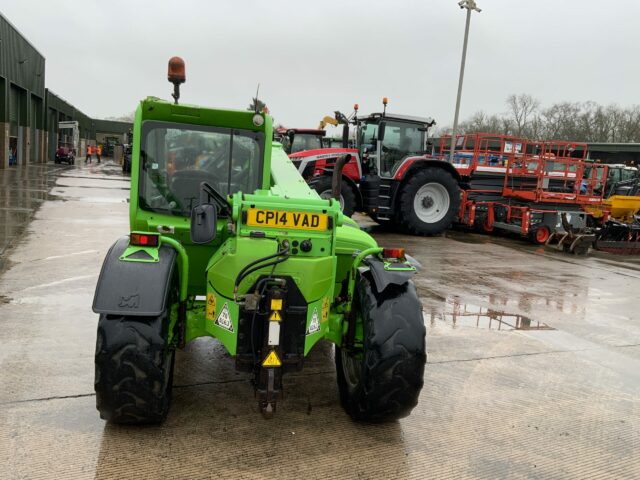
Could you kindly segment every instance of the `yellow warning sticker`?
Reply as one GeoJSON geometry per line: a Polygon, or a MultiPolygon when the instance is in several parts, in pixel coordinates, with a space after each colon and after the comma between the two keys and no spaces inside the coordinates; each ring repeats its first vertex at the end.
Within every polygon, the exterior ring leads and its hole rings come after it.
{"type": "Polygon", "coordinates": [[[271,310],[276,310],[278,311],[282,310],[282,299],[271,299],[271,310]]]}
{"type": "Polygon", "coordinates": [[[321,323],[327,322],[328,321],[329,307],[329,301],[328,297],[324,297],[323,300],[321,318],[321,323]]]}
{"type": "Polygon", "coordinates": [[[277,367],[281,366],[281,362],[275,351],[276,350],[272,350],[263,361],[262,364],[263,367],[277,367]]]}
{"type": "Polygon", "coordinates": [[[281,316],[277,310],[272,312],[270,317],[269,320],[271,321],[275,321],[279,322],[282,320],[281,316]]]}
{"type": "Polygon", "coordinates": [[[206,319],[209,320],[214,320],[216,311],[216,298],[214,294],[210,293],[207,295],[206,314],[206,319]]]}

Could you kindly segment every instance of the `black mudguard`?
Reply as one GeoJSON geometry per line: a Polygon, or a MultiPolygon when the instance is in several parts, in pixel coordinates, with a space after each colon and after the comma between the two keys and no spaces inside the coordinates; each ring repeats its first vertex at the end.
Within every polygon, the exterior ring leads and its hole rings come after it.
{"type": "Polygon", "coordinates": [[[92,308],[95,313],[117,315],[140,316],[159,316],[164,310],[176,262],[176,250],[166,245],[159,247],[159,262],[140,262],[120,260],[121,256],[129,244],[129,237],[125,236],[119,239],[110,249],[104,261],[97,284],[92,308]]]}
{"type": "Polygon", "coordinates": [[[370,257],[365,260],[366,265],[368,265],[372,280],[375,285],[376,289],[379,293],[383,292],[389,285],[396,285],[400,286],[406,284],[414,275],[416,271],[410,270],[403,271],[393,270],[384,270],[384,264],[380,259],[370,257]]]}

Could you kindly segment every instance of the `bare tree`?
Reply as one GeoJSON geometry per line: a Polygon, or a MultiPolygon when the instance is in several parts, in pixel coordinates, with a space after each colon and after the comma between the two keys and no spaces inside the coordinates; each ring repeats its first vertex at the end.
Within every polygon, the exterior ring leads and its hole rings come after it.
{"type": "Polygon", "coordinates": [[[526,130],[530,121],[537,111],[540,104],[539,101],[530,95],[526,94],[521,94],[519,95],[513,94],[508,96],[506,101],[508,108],[508,113],[513,123],[514,130],[513,134],[517,136],[522,136],[526,134],[526,130]]]}
{"type": "MultiPolygon", "coordinates": [[[[506,99],[508,111],[501,115],[491,115],[479,110],[460,124],[460,131],[464,133],[480,132],[513,135],[533,139],[553,139],[586,142],[640,142],[640,106],[637,105],[625,108],[615,105],[601,105],[594,102],[558,102],[546,108],[541,108],[539,101],[529,95],[524,94],[518,95],[513,94],[506,99]]],[[[440,135],[450,133],[451,129],[446,127],[439,130],[440,135]]]]}
{"type": "Polygon", "coordinates": [[[266,103],[259,99],[255,97],[252,97],[252,100],[247,109],[249,111],[253,111],[262,112],[266,107],[266,103]]]}

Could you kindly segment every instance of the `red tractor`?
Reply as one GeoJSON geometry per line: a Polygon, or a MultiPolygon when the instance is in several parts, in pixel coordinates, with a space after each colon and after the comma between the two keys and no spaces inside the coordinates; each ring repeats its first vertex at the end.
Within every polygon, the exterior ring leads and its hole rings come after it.
{"type": "Polygon", "coordinates": [[[324,116],[317,129],[277,128],[274,132],[274,139],[282,143],[284,149],[294,163],[305,180],[319,193],[322,198],[331,198],[331,175],[337,159],[347,154],[352,155],[352,160],[343,168],[343,180],[341,188],[340,203],[344,213],[351,217],[357,206],[357,197],[358,183],[362,173],[357,155],[357,149],[349,148],[348,127],[350,120],[339,112],[335,112],[335,117],[324,116]],[[343,132],[343,140],[327,138],[324,128],[328,123],[337,126],[341,124],[346,126],[343,132]],[[334,143],[340,144],[334,147],[334,143]]]}
{"type": "Polygon", "coordinates": [[[384,112],[357,117],[357,108],[349,120],[342,116],[340,123],[354,125],[356,132],[356,148],[326,149],[311,151],[303,151],[290,155],[300,172],[321,195],[331,196],[331,177],[336,159],[350,153],[351,158],[342,171],[341,202],[345,213],[350,214],[355,210],[364,212],[380,223],[389,222],[400,225],[411,233],[421,235],[431,235],[440,233],[449,227],[457,216],[460,204],[460,175],[450,163],[442,161],[431,154],[428,131],[436,122],[432,119],[386,113],[387,100],[383,99],[384,112]]]}

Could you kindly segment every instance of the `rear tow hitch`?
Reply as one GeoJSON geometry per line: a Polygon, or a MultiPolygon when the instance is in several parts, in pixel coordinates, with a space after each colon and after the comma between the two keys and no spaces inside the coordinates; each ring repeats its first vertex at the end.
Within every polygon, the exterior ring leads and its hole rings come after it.
{"type": "Polygon", "coordinates": [[[265,418],[271,418],[275,412],[278,399],[282,396],[282,355],[280,347],[281,341],[281,324],[283,320],[284,302],[284,291],[275,287],[270,293],[267,299],[267,304],[269,308],[269,315],[265,323],[264,337],[261,364],[257,366],[255,388],[260,410],[265,418]]]}

